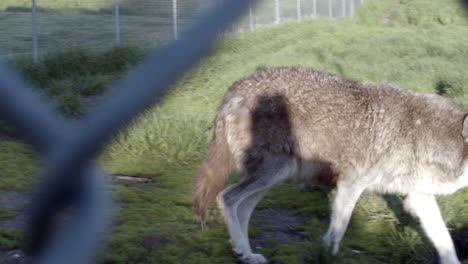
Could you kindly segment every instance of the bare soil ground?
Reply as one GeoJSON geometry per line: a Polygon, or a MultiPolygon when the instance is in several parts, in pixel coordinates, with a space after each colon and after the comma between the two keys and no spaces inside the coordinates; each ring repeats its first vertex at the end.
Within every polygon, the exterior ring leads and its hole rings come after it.
{"type": "MultiPolygon", "coordinates": [[[[28,195],[20,192],[14,191],[0,191],[0,208],[15,211],[17,214],[11,218],[5,219],[0,221],[0,227],[10,229],[23,229],[26,219],[25,209],[28,203],[29,199],[28,195]]],[[[24,264],[31,263],[31,259],[27,256],[20,250],[4,250],[0,248],[0,263],[9,264],[24,264]]]]}
{"type": "Polygon", "coordinates": [[[299,242],[306,240],[306,234],[302,232],[297,231],[296,227],[304,223],[304,219],[291,210],[284,209],[266,208],[268,209],[257,210],[253,212],[253,217],[260,220],[257,227],[259,230],[259,235],[251,241],[253,249],[261,249],[267,245],[268,241],[272,241],[283,244],[299,242]]]}

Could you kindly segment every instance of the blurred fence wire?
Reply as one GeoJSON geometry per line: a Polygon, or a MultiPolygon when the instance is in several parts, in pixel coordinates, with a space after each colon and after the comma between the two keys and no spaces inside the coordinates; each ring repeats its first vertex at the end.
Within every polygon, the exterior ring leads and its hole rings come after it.
{"type": "Polygon", "coordinates": [[[114,86],[101,103],[94,108],[91,115],[79,122],[67,122],[52,110],[52,106],[39,97],[17,73],[0,62],[0,119],[5,120],[15,127],[20,135],[39,150],[43,157],[45,168],[42,179],[32,199],[31,214],[27,232],[29,239],[30,249],[36,263],[74,263],[79,264],[93,262],[110,219],[111,201],[105,190],[104,178],[98,167],[91,160],[115,132],[127,125],[129,121],[164,95],[171,84],[206,52],[222,30],[231,25],[252,3],[248,0],[223,0],[213,7],[195,23],[187,28],[178,36],[179,40],[173,42],[155,51],[141,64],[125,78],[114,86]],[[68,217],[57,226],[57,220],[62,218],[65,211],[68,217]]]}
{"type": "MultiPolygon", "coordinates": [[[[134,45],[146,47],[153,47],[162,45],[173,39],[177,39],[180,30],[200,19],[200,14],[220,1],[204,0],[187,0],[183,1],[171,0],[70,0],[53,1],[49,0],[31,0],[30,4],[24,4],[29,1],[3,0],[0,3],[0,31],[12,37],[8,38],[0,38],[0,57],[9,57],[23,54],[32,56],[37,61],[40,55],[63,48],[79,48],[93,50],[104,50],[116,45],[134,45]]],[[[240,32],[247,31],[253,31],[260,27],[279,24],[283,22],[324,17],[335,18],[352,16],[365,0],[259,0],[255,6],[249,7],[249,11],[234,25],[229,27],[228,31],[240,32]]]]}
{"type": "MultiPolygon", "coordinates": [[[[109,222],[111,205],[109,196],[105,189],[104,177],[98,167],[92,162],[93,158],[115,132],[127,125],[129,121],[164,95],[172,83],[207,51],[220,32],[231,26],[236,19],[244,13],[248,15],[249,30],[255,29],[252,1],[246,0],[222,0],[212,7],[194,23],[187,27],[179,34],[177,24],[178,11],[177,2],[174,0],[172,18],[174,29],[174,41],[149,55],[147,59],[114,87],[99,105],[95,106],[91,115],[77,123],[70,123],[59,116],[45,100],[35,93],[19,75],[0,62],[0,118],[11,123],[24,138],[41,152],[45,165],[44,175],[33,197],[28,232],[31,251],[35,257],[35,263],[88,263],[93,261],[109,222]],[[56,221],[62,214],[66,209],[68,216],[57,232],[56,221]]],[[[113,0],[115,33],[115,46],[120,44],[119,22],[120,0],[113,0]]],[[[284,1],[274,0],[275,8],[275,23],[281,20],[280,4],[284,1]]],[[[304,3],[299,1],[295,4],[298,20],[303,18],[302,8],[304,3]]],[[[329,16],[336,13],[335,7],[328,2],[329,16]]],[[[312,14],[317,13],[317,0],[312,0],[313,6],[312,14]]],[[[33,7],[33,26],[37,18],[33,7]]],[[[349,10],[356,10],[353,1],[349,10]]],[[[34,7],[36,1],[31,0],[34,7]]],[[[341,6],[347,6],[344,1],[341,6]]]]}

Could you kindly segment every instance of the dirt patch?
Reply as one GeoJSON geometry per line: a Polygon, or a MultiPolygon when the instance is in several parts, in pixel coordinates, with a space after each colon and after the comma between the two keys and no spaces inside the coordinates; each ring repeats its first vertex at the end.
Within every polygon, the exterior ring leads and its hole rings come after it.
{"type": "Polygon", "coordinates": [[[17,213],[14,217],[6,219],[0,221],[0,227],[4,228],[15,229],[19,229],[23,228],[26,221],[26,217],[24,211],[29,201],[29,196],[23,193],[14,191],[0,191],[0,207],[9,210],[14,211],[17,213]]]}
{"type": "Polygon", "coordinates": [[[17,211],[19,210],[23,210],[26,206],[27,205],[29,200],[29,196],[23,193],[15,191],[0,191],[0,207],[5,209],[17,211]]]}
{"type": "Polygon", "coordinates": [[[26,223],[26,216],[24,212],[21,212],[16,215],[16,216],[6,219],[0,221],[0,226],[1,228],[16,229],[23,229],[26,223]]]}
{"type": "Polygon", "coordinates": [[[6,134],[0,131],[0,142],[3,141],[10,141],[14,139],[13,137],[9,136],[6,134]]]}
{"type": "MultiPolygon", "coordinates": [[[[0,208],[9,209],[7,210],[15,211],[17,214],[13,217],[0,221],[0,227],[10,229],[22,229],[26,222],[26,218],[25,209],[28,204],[29,200],[29,196],[23,193],[14,191],[0,191],[0,208]]],[[[32,263],[31,259],[27,256],[20,250],[4,250],[0,249],[0,263],[11,264],[23,264],[32,263]]]]}
{"type": "Polygon", "coordinates": [[[259,235],[251,241],[253,249],[261,249],[265,247],[269,241],[273,241],[276,243],[284,244],[300,242],[306,240],[306,233],[295,230],[300,225],[305,223],[304,219],[291,210],[269,208],[265,209],[254,211],[253,217],[259,221],[257,227],[259,231],[259,235]]]}
{"type": "Polygon", "coordinates": [[[7,264],[27,264],[32,263],[32,262],[31,258],[25,255],[23,251],[18,250],[4,251],[0,250],[0,263],[7,264]]]}
{"type": "Polygon", "coordinates": [[[154,250],[165,245],[169,242],[169,240],[164,233],[158,232],[153,233],[153,234],[143,241],[142,246],[149,251],[154,250]]]}
{"type": "Polygon", "coordinates": [[[144,177],[133,176],[120,174],[112,174],[108,176],[115,181],[124,181],[138,183],[150,183],[152,180],[150,178],[144,177]]]}

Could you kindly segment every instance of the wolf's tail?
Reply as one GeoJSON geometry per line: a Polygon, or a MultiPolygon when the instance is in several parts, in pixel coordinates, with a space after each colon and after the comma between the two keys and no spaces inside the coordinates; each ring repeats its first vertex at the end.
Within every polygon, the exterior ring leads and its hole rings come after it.
{"type": "Polygon", "coordinates": [[[197,176],[193,198],[194,207],[201,223],[202,227],[204,226],[206,212],[208,207],[215,199],[218,193],[220,193],[224,187],[234,166],[232,155],[230,152],[227,140],[225,126],[223,121],[218,120],[216,123],[216,128],[214,137],[209,148],[207,156],[203,163],[197,176]]]}

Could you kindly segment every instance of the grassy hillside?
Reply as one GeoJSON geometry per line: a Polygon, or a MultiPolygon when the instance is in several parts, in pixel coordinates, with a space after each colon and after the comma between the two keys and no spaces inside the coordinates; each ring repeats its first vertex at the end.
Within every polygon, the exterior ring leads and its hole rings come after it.
{"type": "MultiPolygon", "coordinates": [[[[221,40],[208,56],[174,85],[175,90],[158,106],[149,110],[135,121],[129,129],[118,134],[100,158],[100,162],[109,172],[148,177],[153,181],[147,184],[116,183],[112,185],[119,205],[114,232],[101,256],[101,263],[236,263],[235,257],[231,254],[226,230],[215,209],[211,211],[208,229],[201,232],[191,206],[191,193],[193,180],[211,136],[211,121],[222,96],[232,82],[260,68],[272,66],[303,65],[362,81],[393,83],[414,90],[428,92],[440,92],[468,106],[468,75],[468,28],[460,17],[451,16],[452,9],[440,9],[454,19],[449,23],[439,23],[417,16],[421,23],[414,23],[402,18],[416,11],[411,8],[416,2],[401,1],[390,13],[402,15],[388,17],[388,23],[380,23],[382,16],[386,15],[393,1],[379,1],[388,9],[382,9],[372,1],[366,1],[363,11],[356,18],[333,21],[309,21],[302,23],[291,23],[221,40]],[[369,20],[361,19],[367,11],[369,20]]],[[[332,263],[319,246],[328,224],[330,191],[306,187],[293,183],[288,183],[274,189],[259,205],[251,227],[252,244],[268,258],[280,263],[332,263]],[[261,242],[260,236],[273,233],[265,225],[270,218],[276,219],[290,213],[295,220],[286,233],[296,239],[289,242],[273,239],[261,242]],[[280,213],[263,216],[271,211],[280,213]]],[[[399,197],[366,194],[360,199],[336,263],[429,263],[435,259],[435,252],[422,234],[418,223],[402,211],[399,197]]],[[[65,93],[78,100],[83,109],[113,81],[118,78],[141,58],[143,51],[125,48],[99,55],[76,51],[48,55],[38,66],[25,59],[14,62],[29,80],[44,87],[43,92],[53,96],[64,110],[70,101],[60,99],[65,93]]],[[[30,182],[27,176],[38,168],[34,153],[19,142],[0,142],[0,190],[25,190],[30,182]]],[[[455,231],[468,223],[468,189],[449,197],[439,197],[440,206],[449,227],[455,231]]],[[[0,231],[0,248],[14,248],[15,235],[0,231]]],[[[69,115],[81,115],[81,111],[73,112],[69,115]]]]}
{"type": "Polygon", "coordinates": [[[358,14],[358,21],[363,24],[370,25],[409,26],[407,25],[426,27],[436,25],[447,25],[451,24],[464,25],[468,25],[467,14],[460,1],[452,0],[437,1],[421,0],[376,0],[374,1],[367,1],[358,14]]]}

